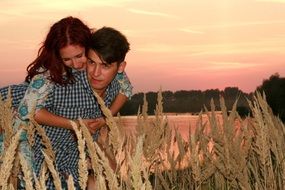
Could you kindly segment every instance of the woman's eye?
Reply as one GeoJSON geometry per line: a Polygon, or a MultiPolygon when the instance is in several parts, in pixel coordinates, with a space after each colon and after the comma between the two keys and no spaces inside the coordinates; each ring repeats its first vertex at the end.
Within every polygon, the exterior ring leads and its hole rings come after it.
{"type": "Polygon", "coordinates": [[[90,64],[94,64],[94,61],[90,60],[92,59],[87,59],[87,63],[90,64]]]}

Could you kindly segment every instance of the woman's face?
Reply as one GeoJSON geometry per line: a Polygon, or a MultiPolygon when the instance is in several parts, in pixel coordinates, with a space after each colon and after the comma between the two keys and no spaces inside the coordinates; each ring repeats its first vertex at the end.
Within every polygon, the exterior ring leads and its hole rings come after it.
{"type": "Polygon", "coordinates": [[[66,66],[77,70],[84,70],[86,67],[86,63],[87,59],[85,55],[85,48],[79,45],[68,45],[63,48],[61,48],[59,52],[63,62],[66,66]]]}

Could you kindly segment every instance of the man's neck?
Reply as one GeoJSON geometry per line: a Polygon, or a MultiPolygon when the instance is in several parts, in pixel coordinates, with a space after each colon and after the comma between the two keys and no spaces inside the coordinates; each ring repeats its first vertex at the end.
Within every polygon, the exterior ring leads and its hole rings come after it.
{"type": "Polygon", "coordinates": [[[105,95],[105,91],[107,90],[94,90],[100,97],[104,99],[105,95]]]}

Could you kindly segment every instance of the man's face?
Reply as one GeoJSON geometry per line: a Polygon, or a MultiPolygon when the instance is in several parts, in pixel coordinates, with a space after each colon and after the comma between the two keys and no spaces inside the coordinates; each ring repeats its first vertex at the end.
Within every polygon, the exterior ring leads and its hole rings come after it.
{"type": "Polygon", "coordinates": [[[121,63],[119,67],[116,62],[110,64],[104,63],[99,57],[95,51],[91,50],[89,50],[88,55],[87,65],[87,69],[88,79],[91,86],[95,91],[101,95],[104,93],[108,85],[109,85],[116,75],[118,71],[122,72],[124,68],[121,63]]]}

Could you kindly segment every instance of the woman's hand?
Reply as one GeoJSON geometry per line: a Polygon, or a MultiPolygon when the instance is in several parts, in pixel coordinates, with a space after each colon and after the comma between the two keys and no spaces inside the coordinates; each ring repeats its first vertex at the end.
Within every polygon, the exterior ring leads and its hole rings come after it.
{"type": "Polygon", "coordinates": [[[96,133],[96,131],[105,125],[106,125],[105,119],[101,117],[102,118],[90,119],[83,119],[83,121],[86,126],[92,135],[96,133]]]}

